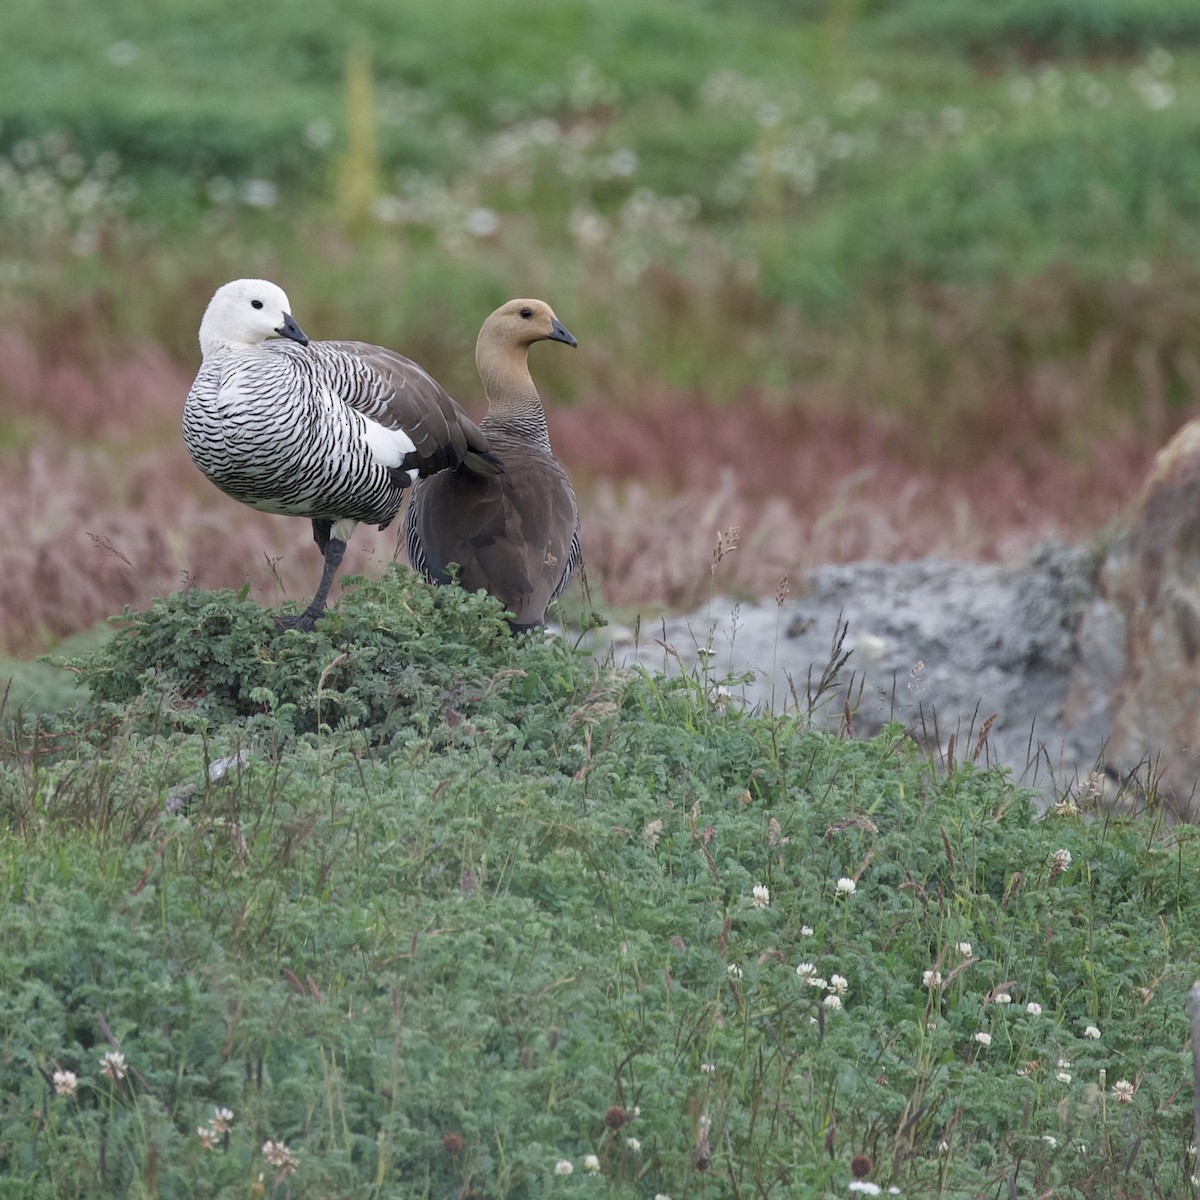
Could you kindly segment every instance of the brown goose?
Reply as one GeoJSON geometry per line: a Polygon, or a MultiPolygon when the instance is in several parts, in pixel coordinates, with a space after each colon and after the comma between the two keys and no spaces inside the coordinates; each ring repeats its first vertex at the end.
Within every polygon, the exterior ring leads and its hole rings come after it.
{"type": "Polygon", "coordinates": [[[511,612],[514,632],[534,629],[544,623],[547,606],[564,590],[580,559],[579,522],[574,493],[568,476],[552,454],[544,410],[528,368],[528,347],[539,340],[553,340],[576,346],[576,339],[567,331],[547,304],[538,300],[513,299],[492,313],[482,326],[476,345],[476,362],[489,407],[480,426],[491,448],[504,464],[504,473],[486,477],[463,467],[421,480],[414,488],[406,517],[406,540],[410,563],[432,581],[443,585],[452,581],[447,567],[459,564],[458,582],[468,591],[487,590],[511,612]]]}
{"type": "Polygon", "coordinates": [[[368,521],[383,530],[396,516],[406,491],[417,478],[460,467],[465,475],[500,472],[501,465],[481,431],[433,378],[412,361],[386,348],[350,341],[309,341],[292,317],[286,293],[265,280],[236,280],[216,290],[199,327],[203,361],[184,408],[183,437],[190,455],[206,477],[229,496],[261,511],[309,517],[325,564],[316,594],[300,616],[277,618],[281,626],[310,630],[324,611],[328,592],[356,523],[368,521]]]}

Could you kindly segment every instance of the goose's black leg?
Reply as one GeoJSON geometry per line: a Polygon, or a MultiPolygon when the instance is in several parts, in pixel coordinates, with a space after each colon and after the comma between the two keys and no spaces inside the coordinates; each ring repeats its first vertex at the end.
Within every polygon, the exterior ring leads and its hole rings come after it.
{"type": "Polygon", "coordinates": [[[324,567],[317,591],[307,608],[297,616],[280,616],[275,619],[280,629],[296,629],[306,632],[313,630],[316,621],[324,614],[329,590],[342,561],[346,547],[346,542],[336,538],[328,538],[323,548],[324,554],[324,567]]]}

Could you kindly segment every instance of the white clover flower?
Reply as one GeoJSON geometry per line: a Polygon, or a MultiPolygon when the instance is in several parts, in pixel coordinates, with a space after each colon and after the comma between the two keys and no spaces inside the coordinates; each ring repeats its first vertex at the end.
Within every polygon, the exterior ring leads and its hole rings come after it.
{"type": "Polygon", "coordinates": [[[1069,868],[1072,862],[1072,855],[1070,851],[1064,848],[1055,850],[1051,857],[1052,869],[1052,873],[1056,874],[1064,871],[1069,868]]]}
{"type": "Polygon", "coordinates": [[[829,981],[828,987],[831,992],[841,995],[845,994],[848,989],[848,980],[844,977],[838,974],[832,974],[829,981]]]}
{"type": "Polygon", "coordinates": [[[741,979],[744,973],[741,967],[735,963],[730,963],[727,967],[727,975],[732,978],[737,979],[741,979]]]}
{"type": "Polygon", "coordinates": [[[922,985],[927,988],[933,988],[941,985],[943,976],[939,970],[926,970],[922,976],[922,985]]]}
{"type": "Polygon", "coordinates": [[[813,975],[806,978],[806,982],[808,986],[822,990],[826,989],[828,985],[826,980],[822,977],[813,975]]]}
{"type": "Polygon", "coordinates": [[[761,884],[757,884],[752,888],[751,901],[753,907],[762,909],[768,907],[770,903],[770,892],[768,886],[761,884]]]}
{"type": "Polygon", "coordinates": [[[1135,1091],[1134,1085],[1128,1080],[1120,1079],[1114,1084],[1112,1090],[1114,1097],[1118,1102],[1125,1103],[1131,1103],[1134,1097],[1135,1091]]]}
{"type": "Polygon", "coordinates": [[[1041,1015],[1042,1011],[1041,1005],[1036,1002],[1029,1002],[1026,1006],[1026,1012],[1031,1015],[1036,1016],[1041,1015]]]}
{"type": "Polygon", "coordinates": [[[842,877],[837,880],[835,887],[838,895],[851,895],[855,893],[857,887],[856,883],[853,879],[846,877],[842,877]]]}
{"type": "Polygon", "coordinates": [[[835,993],[830,993],[824,997],[822,1002],[824,1007],[834,1011],[842,1009],[843,1003],[840,996],[835,993]]]}
{"type": "Polygon", "coordinates": [[[78,1081],[77,1075],[73,1072],[65,1070],[55,1070],[52,1079],[56,1094],[62,1096],[74,1096],[76,1092],[78,1081]]]}
{"type": "Polygon", "coordinates": [[[996,994],[993,998],[994,1003],[1001,1005],[1006,1005],[1012,1003],[1012,996],[1008,993],[1002,992],[996,994]]]}
{"type": "Polygon", "coordinates": [[[1052,1135],[1043,1135],[1042,1140],[1052,1149],[1057,1148],[1058,1143],[1056,1138],[1052,1135]]]}
{"type": "Polygon", "coordinates": [[[1059,1069],[1069,1069],[1072,1065],[1072,1061],[1065,1058],[1058,1059],[1056,1064],[1059,1069]]]}
{"type": "Polygon", "coordinates": [[[1101,1031],[1094,1025],[1089,1024],[1085,1029],[1083,1035],[1085,1037],[1093,1040],[1097,1040],[1101,1038],[1101,1031]]]}
{"type": "Polygon", "coordinates": [[[712,1075],[716,1073],[716,1064],[711,1062],[705,1062],[700,1064],[700,1072],[707,1075],[712,1075]]]}
{"type": "Polygon", "coordinates": [[[796,972],[799,977],[804,978],[813,975],[815,971],[815,965],[810,962],[802,962],[796,966],[796,972]]]}
{"type": "Polygon", "coordinates": [[[197,1134],[202,1149],[207,1150],[212,1150],[215,1144],[216,1134],[211,1128],[202,1126],[197,1128],[197,1134]]]}
{"type": "Polygon", "coordinates": [[[812,937],[814,933],[813,927],[806,925],[801,925],[800,934],[803,937],[812,937]]]}
{"type": "Polygon", "coordinates": [[[583,1160],[583,1166],[584,1170],[591,1174],[598,1174],[601,1169],[600,1159],[594,1154],[587,1154],[583,1160]]]}
{"type": "Polygon", "coordinates": [[[1072,1075],[1066,1071],[1061,1070],[1056,1073],[1056,1080],[1061,1083],[1068,1084],[1072,1081],[1072,1075]]]}
{"type": "Polygon", "coordinates": [[[561,1176],[568,1176],[572,1174],[574,1169],[572,1163],[568,1160],[563,1159],[556,1162],[554,1170],[555,1174],[561,1176]]]}
{"type": "Polygon", "coordinates": [[[635,1137],[628,1137],[626,1140],[626,1147],[634,1154],[640,1153],[641,1148],[641,1144],[639,1139],[635,1137]]]}
{"type": "Polygon", "coordinates": [[[957,951],[964,957],[970,957],[973,951],[972,944],[968,941],[957,943],[957,951]]]}
{"type": "Polygon", "coordinates": [[[280,1169],[282,1174],[287,1175],[293,1174],[299,1164],[296,1157],[283,1141],[275,1141],[269,1140],[264,1143],[261,1151],[263,1156],[269,1164],[280,1169]]]}
{"type": "Polygon", "coordinates": [[[867,1195],[876,1196],[881,1194],[882,1190],[880,1186],[872,1182],[864,1180],[852,1180],[848,1186],[849,1190],[853,1192],[858,1192],[867,1195]]]}
{"type": "Polygon", "coordinates": [[[120,1081],[126,1075],[126,1064],[124,1054],[118,1051],[107,1051],[100,1060],[102,1074],[114,1082],[120,1081]]]}
{"type": "Polygon", "coordinates": [[[973,1034],[973,1040],[985,1048],[991,1045],[992,1040],[992,1036],[989,1032],[980,1031],[973,1034]]]}
{"type": "Polygon", "coordinates": [[[220,1107],[215,1109],[211,1122],[211,1126],[214,1133],[223,1134],[230,1131],[234,1117],[233,1111],[227,1108],[220,1107]]]}

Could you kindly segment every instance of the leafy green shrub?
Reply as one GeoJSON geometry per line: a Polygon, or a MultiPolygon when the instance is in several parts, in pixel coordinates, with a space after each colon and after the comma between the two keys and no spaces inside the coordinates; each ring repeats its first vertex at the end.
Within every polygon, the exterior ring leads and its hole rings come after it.
{"type": "Polygon", "coordinates": [[[111,706],[137,705],[146,713],[144,728],[213,727],[268,715],[275,730],[296,733],[338,728],[367,730],[380,743],[403,731],[440,725],[448,707],[485,711],[495,695],[522,694],[539,703],[579,672],[562,642],[512,638],[499,604],[484,594],[426,586],[409,570],[393,565],[378,582],[349,579],[345,597],[310,634],[278,631],[271,612],[237,594],[187,589],[156,601],[147,612],[126,611],[117,634],[97,652],[71,662],[96,704],[111,706]]]}

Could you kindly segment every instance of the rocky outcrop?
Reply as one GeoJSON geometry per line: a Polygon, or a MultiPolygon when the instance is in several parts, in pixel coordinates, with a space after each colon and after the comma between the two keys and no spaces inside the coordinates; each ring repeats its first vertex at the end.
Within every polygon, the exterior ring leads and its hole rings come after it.
{"type": "MultiPolygon", "coordinates": [[[[1104,757],[1109,774],[1121,780],[1138,778],[1140,790],[1169,814],[1188,821],[1200,818],[1200,493],[1200,420],[1185,425],[1159,454],[1124,530],[1108,555],[1099,576],[1097,595],[1082,630],[1084,641],[1104,647],[1120,664],[1120,673],[1106,700],[1111,729],[1104,757]]],[[[1096,682],[1081,670],[1072,685],[1072,704],[1097,693],[1096,682]]]]}

